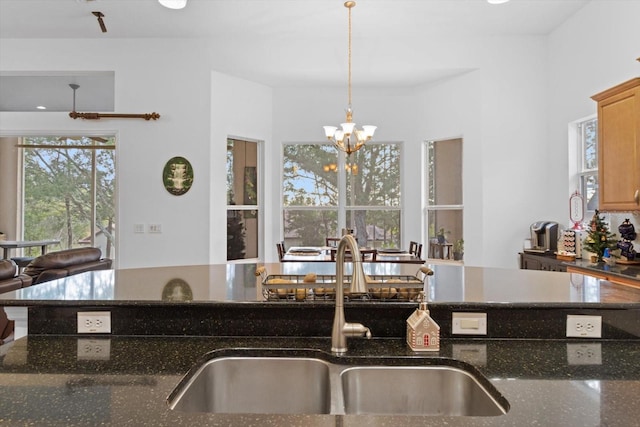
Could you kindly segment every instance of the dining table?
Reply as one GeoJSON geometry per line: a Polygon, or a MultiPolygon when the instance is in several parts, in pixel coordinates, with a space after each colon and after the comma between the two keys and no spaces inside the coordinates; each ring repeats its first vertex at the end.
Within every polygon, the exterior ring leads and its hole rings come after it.
{"type": "MultiPolygon", "coordinates": [[[[336,248],[329,246],[291,246],[285,253],[280,262],[335,262],[335,258],[336,248]]],[[[381,249],[361,247],[359,249],[363,258],[363,262],[380,262],[399,263],[422,264],[426,261],[407,251],[396,249],[381,249]]]]}
{"type": "Polygon", "coordinates": [[[53,239],[49,239],[47,240],[21,240],[17,241],[5,240],[0,240],[0,246],[3,250],[3,259],[9,259],[10,251],[16,249],[22,248],[39,247],[41,248],[41,254],[46,254],[48,246],[53,245],[59,244],[61,240],[53,239]]]}

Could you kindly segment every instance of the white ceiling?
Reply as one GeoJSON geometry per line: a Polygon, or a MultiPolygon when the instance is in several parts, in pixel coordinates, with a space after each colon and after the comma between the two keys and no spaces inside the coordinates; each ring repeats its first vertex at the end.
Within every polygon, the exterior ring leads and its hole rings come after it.
{"type": "MultiPolygon", "coordinates": [[[[345,84],[347,32],[347,9],[343,7],[344,0],[189,0],[186,8],[181,10],[165,9],[155,0],[0,0],[0,39],[25,38],[111,39],[116,38],[205,38],[211,40],[211,46],[228,57],[228,71],[237,76],[272,86],[319,85],[345,84]],[[108,32],[102,34],[93,11],[102,11],[108,32]]],[[[425,58],[425,50],[445,39],[467,40],[488,36],[547,35],[590,1],[605,0],[514,0],[502,5],[491,5],[485,0],[359,0],[353,11],[353,63],[354,83],[362,86],[411,87],[467,71],[460,69],[431,68],[425,58]]],[[[4,72],[0,77],[1,110],[9,111],[4,72]]],[[[0,71],[6,68],[0,51],[0,71]]],[[[37,85],[41,97],[45,85],[37,85]]]]}

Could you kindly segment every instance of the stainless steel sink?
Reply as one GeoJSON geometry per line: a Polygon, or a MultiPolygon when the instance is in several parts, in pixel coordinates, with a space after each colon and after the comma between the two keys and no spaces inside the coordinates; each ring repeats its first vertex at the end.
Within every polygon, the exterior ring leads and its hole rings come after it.
{"type": "Polygon", "coordinates": [[[329,365],[322,360],[310,358],[266,357],[224,357],[211,360],[203,365],[169,397],[169,404],[172,409],[189,412],[234,413],[265,413],[329,414],[331,409],[329,365]]]}
{"type": "Polygon", "coordinates": [[[191,370],[167,399],[170,409],[188,412],[273,414],[378,414],[464,416],[489,416],[506,414],[510,405],[488,380],[450,365],[398,366],[379,365],[371,366],[334,364],[314,357],[252,356],[221,356],[210,360],[191,370]]]}
{"type": "Polygon", "coordinates": [[[341,374],[345,414],[395,414],[418,415],[468,416],[493,416],[505,414],[507,411],[475,377],[466,371],[448,366],[369,366],[347,368],[341,374]]]}

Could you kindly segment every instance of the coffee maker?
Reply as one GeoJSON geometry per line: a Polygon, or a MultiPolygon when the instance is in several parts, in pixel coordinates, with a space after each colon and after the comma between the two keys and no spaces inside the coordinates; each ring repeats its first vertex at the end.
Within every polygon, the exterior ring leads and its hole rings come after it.
{"type": "Polygon", "coordinates": [[[550,221],[538,221],[530,225],[531,239],[531,248],[525,250],[525,252],[538,253],[543,254],[557,250],[558,230],[558,223],[550,221]]]}

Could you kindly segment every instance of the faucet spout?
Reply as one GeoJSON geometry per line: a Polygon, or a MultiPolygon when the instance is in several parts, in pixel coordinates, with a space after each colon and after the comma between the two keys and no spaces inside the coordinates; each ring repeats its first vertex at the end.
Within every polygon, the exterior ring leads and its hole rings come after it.
{"type": "Polygon", "coordinates": [[[347,337],[358,336],[364,336],[371,339],[371,334],[370,329],[358,323],[347,323],[345,319],[344,310],[344,261],[347,248],[350,250],[353,264],[352,273],[352,280],[350,286],[351,294],[366,293],[367,289],[366,279],[362,263],[362,257],[355,239],[352,235],[346,234],[340,241],[336,253],[336,302],[332,332],[332,352],[336,354],[341,354],[347,352],[347,337]]]}

